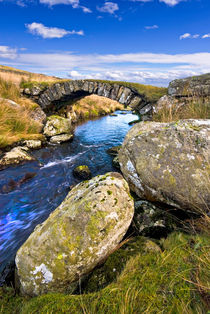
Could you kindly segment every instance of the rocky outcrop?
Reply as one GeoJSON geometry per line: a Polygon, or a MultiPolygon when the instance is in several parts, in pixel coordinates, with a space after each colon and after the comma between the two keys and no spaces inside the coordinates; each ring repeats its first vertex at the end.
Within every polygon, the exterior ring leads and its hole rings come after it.
{"type": "Polygon", "coordinates": [[[194,76],[182,79],[178,79],[173,81],[169,84],[168,93],[170,96],[177,97],[200,97],[198,98],[206,97],[210,98],[210,73],[198,76],[194,76]]]}
{"type": "Polygon", "coordinates": [[[31,89],[27,88],[22,93],[30,97],[40,105],[43,110],[48,111],[52,111],[52,109],[58,109],[63,104],[67,101],[80,97],[86,96],[91,94],[95,94],[99,96],[103,96],[117,101],[125,106],[129,106],[133,109],[140,110],[149,103],[145,95],[139,93],[139,92],[132,88],[116,84],[111,84],[99,81],[88,81],[82,80],[74,81],[72,80],[53,84],[46,88],[45,89],[34,86],[31,89]]]}
{"type": "Polygon", "coordinates": [[[44,128],[44,135],[48,137],[57,136],[57,135],[66,134],[72,134],[72,128],[70,120],[59,116],[58,115],[55,115],[48,117],[47,122],[44,128]]]}
{"type": "Polygon", "coordinates": [[[43,224],[37,226],[33,232],[17,253],[16,258],[17,273],[19,278],[22,292],[29,295],[37,295],[49,292],[56,292],[73,291],[78,280],[91,271],[94,267],[111,253],[122,239],[128,228],[133,217],[134,209],[134,205],[133,200],[130,195],[128,185],[121,175],[117,173],[108,173],[105,175],[96,177],[88,181],[83,182],[72,189],[63,202],[49,217],[43,224]]]}
{"type": "Polygon", "coordinates": [[[33,156],[28,153],[28,148],[26,147],[21,147],[19,146],[14,148],[10,151],[5,153],[1,159],[0,160],[0,170],[2,170],[6,168],[11,165],[16,165],[22,163],[26,161],[34,161],[35,159],[33,156]]]}
{"type": "Polygon", "coordinates": [[[210,151],[209,142],[210,120],[181,120],[181,121],[169,123],[143,122],[136,124],[128,133],[119,154],[119,158],[121,169],[132,190],[141,198],[153,201],[161,202],[193,212],[208,211],[210,185],[209,174],[209,157],[210,151]]]}

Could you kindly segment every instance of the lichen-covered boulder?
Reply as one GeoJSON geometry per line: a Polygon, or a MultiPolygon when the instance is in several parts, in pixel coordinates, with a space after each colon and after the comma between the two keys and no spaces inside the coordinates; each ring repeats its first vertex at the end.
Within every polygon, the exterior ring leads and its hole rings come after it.
{"type": "Polygon", "coordinates": [[[210,120],[181,120],[181,121],[169,123],[145,122],[136,124],[128,133],[124,141],[122,148],[119,153],[119,158],[121,169],[132,190],[141,198],[151,201],[163,202],[173,206],[194,212],[207,211],[210,200],[209,159],[210,150],[209,143],[210,120]]]}
{"type": "Polygon", "coordinates": [[[56,135],[65,134],[69,134],[72,132],[72,128],[70,120],[57,115],[53,115],[47,118],[47,122],[44,128],[44,135],[51,137],[56,135]]]}
{"type": "Polygon", "coordinates": [[[37,295],[49,292],[56,292],[73,291],[76,282],[84,275],[90,272],[93,268],[113,251],[122,239],[128,228],[132,220],[134,211],[134,205],[133,200],[130,195],[128,185],[121,175],[113,172],[98,176],[88,181],[82,182],[72,189],[63,202],[49,217],[43,224],[37,226],[34,231],[23,245],[18,251],[16,257],[16,262],[17,272],[21,287],[22,293],[30,295],[37,295]]]}
{"type": "Polygon", "coordinates": [[[15,165],[28,161],[34,161],[35,159],[33,156],[28,153],[28,149],[29,150],[27,147],[23,147],[19,146],[12,149],[12,150],[4,154],[2,158],[0,160],[0,170],[2,170],[6,168],[11,165],[15,165]]]}

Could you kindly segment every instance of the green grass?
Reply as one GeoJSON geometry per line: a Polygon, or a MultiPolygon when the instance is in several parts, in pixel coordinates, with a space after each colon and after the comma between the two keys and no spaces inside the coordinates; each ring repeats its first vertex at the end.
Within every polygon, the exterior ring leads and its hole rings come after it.
{"type": "Polygon", "coordinates": [[[20,83],[20,88],[25,88],[23,89],[27,88],[31,89],[35,86],[37,86],[42,90],[43,90],[49,87],[54,84],[59,83],[61,83],[67,81],[71,81],[67,79],[58,79],[54,78],[56,79],[49,81],[42,81],[26,80],[22,80],[20,83]]]}
{"type": "Polygon", "coordinates": [[[110,256],[106,262],[102,267],[110,272],[115,268],[119,271],[115,277],[111,279],[112,283],[106,282],[109,284],[101,290],[95,292],[79,295],[49,294],[33,298],[26,298],[11,294],[12,290],[1,291],[0,296],[0,313],[20,313],[24,314],[39,313],[72,313],[109,314],[160,313],[207,313],[207,307],[206,301],[208,292],[210,288],[209,255],[209,237],[202,235],[186,235],[182,233],[173,233],[165,240],[160,241],[162,252],[157,250],[152,246],[146,245],[147,241],[142,238],[138,238],[132,242],[133,249],[127,250],[127,254],[125,254],[126,248],[121,248],[110,256]]]}

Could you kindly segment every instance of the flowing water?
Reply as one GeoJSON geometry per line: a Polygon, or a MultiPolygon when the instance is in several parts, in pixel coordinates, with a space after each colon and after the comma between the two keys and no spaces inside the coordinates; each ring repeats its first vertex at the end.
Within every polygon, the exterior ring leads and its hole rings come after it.
{"type": "Polygon", "coordinates": [[[72,142],[56,146],[49,146],[33,152],[42,165],[37,162],[32,162],[19,166],[11,167],[0,172],[0,272],[7,262],[13,259],[18,249],[31,233],[37,224],[43,222],[56,207],[62,202],[69,191],[71,185],[78,183],[79,181],[73,177],[72,172],[76,166],[84,164],[89,166],[93,176],[115,170],[112,165],[112,158],[106,152],[109,147],[120,145],[129,129],[129,122],[138,118],[137,116],[129,112],[125,116],[118,111],[116,116],[107,116],[99,119],[86,122],[78,126],[75,131],[75,136],[72,142]],[[18,182],[28,172],[37,174],[33,178],[22,184],[8,193],[5,188],[11,180],[18,182]]]}

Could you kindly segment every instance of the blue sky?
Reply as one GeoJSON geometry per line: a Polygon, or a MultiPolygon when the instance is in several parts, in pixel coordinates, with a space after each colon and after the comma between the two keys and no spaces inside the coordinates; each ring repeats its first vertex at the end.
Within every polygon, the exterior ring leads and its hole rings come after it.
{"type": "Polygon", "coordinates": [[[132,81],[166,87],[169,81],[176,78],[210,72],[210,0],[131,0],[105,1],[99,0],[95,1],[81,0],[0,0],[0,64],[17,67],[25,70],[73,79],[90,78],[132,81]]]}

